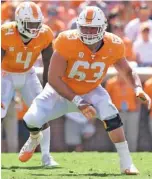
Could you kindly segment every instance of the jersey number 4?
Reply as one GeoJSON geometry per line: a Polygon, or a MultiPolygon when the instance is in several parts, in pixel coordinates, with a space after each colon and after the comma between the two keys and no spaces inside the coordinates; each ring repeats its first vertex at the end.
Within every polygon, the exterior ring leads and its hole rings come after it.
{"type": "Polygon", "coordinates": [[[87,82],[95,82],[100,79],[103,74],[103,72],[105,68],[105,63],[101,62],[95,62],[91,64],[89,62],[85,61],[76,61],[73,66],[68,76],[70,78],[74,78],[76,76],[80,77],[75,80],[82,81],[83,81],[83,80],[87,82]],[[92,80],[85,80],[87,75],[85,72],[79,71],[78,72],[78,68],[81,67],[79,66],[84,67],[84,69],[92,70],[93,69],[97,69],[95,68],[100,67],[100,69],[98,73],[94,73],[93,78],[96,78],[92,80]]]}
{"type": "Polygon", "coordinates": [[[17,54],[16,63],[20,63],[24,64],[24,69],[28,68],[30,64],[32,55],[32,52],[27,52],[27,55],[25,60],[22,59],[23,53],[22,52],[18,52],[17,54]]]}

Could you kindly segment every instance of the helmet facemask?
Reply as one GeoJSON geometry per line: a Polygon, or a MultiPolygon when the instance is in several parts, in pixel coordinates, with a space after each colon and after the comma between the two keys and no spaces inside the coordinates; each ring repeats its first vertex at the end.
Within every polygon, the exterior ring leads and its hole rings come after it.
{"type": "Polygon", "coordinates": [[[90,45],[94,44],[103,39],[103,37],[105,33],[106,27],[108,26],[104,25],[106,26],[102,25],[104,26],[91,26],[79,25],[77,22],[77,27],[79,35],[80,40],[84,43],[88,45],[90,45]],[[88,33],[87,30],[87,28],[89,32],[89,28],[90,30],[91,33],[88,33]]]}
{"type": "Polygon", "coordinates": [[[29,38],[35,38],[39,35],[39,31],[40,31],[42,26],[42,22],[38,21],[37,22],[33,22],[25,20],[22,21],[21,19],[21,21],[17,21],[17,24],[19,32],[25,36],[29,38]]]}

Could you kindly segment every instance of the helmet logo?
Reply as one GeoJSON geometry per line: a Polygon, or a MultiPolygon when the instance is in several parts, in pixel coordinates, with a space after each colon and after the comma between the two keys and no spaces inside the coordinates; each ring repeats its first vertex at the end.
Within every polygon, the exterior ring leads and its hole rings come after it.
{"type": "Polygon", "coordinates": [[[33,17],[36,19],[38,19],[38,11],[36,6],[34,5],[36,4],[30,3],[31,9],[32,9],[33,17]]]}
{"type": "Polygon", "coordinates": [[[84,53],[83,52],[79,52],[79,58],[83,58],[84,57],[84,53]]]}
{"type": "Polygon", "coordinates": [[[86,19],[86,23],[90,24],[94,18],[93,14],[94,16],[94,12],[92,8],[91,8],[87,10],[86,19]]]}

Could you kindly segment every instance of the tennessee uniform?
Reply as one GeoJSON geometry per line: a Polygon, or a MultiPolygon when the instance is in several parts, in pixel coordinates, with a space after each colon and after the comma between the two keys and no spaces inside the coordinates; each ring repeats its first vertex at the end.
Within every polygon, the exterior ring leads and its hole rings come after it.
{"type": "Polygon", "coordinates": [[[1,27],[2,49],[6,51],[5,55],[2,62],[2,69],[5,71],[15,73],[24,73],[30,70],[36,61],[38,57],[43,49],[47,48],[50,43],[53,39],[53,33],[52,31],[47,25],[43,24],[41,29],[39,33],[39,36],[33,39],[26,45],[23,42],[21,38],[15,21],[14,22],[10,22],[2,25],[1,27]]]}
{"type": "Polygon", "coordinates": [[[1,67],[2,67],[2,102],[5,107],[5,110],[2,110],[2,117],[5,117],[7,110],[9,104],[14,94],[14,90],[16,89],[20,90],[21,93],[27,105],[30,106],[30,105],[35,97],[42,91],[42,87],[36,74],[34,70],[33,66],[41,52],[44,49],[52,42],[53,38],[53,34],[51,30],[48,26],[43,24],[42,26],[42,30],[40,30],[39,36],[33,39],[26,45],[23,42],[21,38],[17,29],[17,27],[16,22],[10,22],[3,25],[2,24],[1,31],[2,42],[1,45],[2,49],[5,51],[5,55],[4,55],[1,67]]]}
{"type": "Polygon", "coordinates": [[[54,43],[54,50],[55,50],[67,60],[68,66],[65,75],[63,79],[66,84],[76,93],[81,95],[89,92],[93,89],[100,85],[102,81],[105,76],[109,66],[113,65],[116,61],[124,57],[124,46],[122,40],[117,36],[111,33],[106,32],[104,38],[103,37],[104,44],[103,48],[101,48],[98,52],[94,53],[91,52],[80,40],[78,35],[77,30],[69,30],[69,31],[61,33],[54,43]],[[62,47],[67,46],[67,50],[66,50],[62,47]]]}
{"type": "MultiPolygon", "coordinates": [[[[44,67],[43,77],[43,81],[47,80],[46,75],[47,77],[48,66],[52,53],[52,49],[53,33],[51,29],[47,25],[43,24],[43,16],[41,10],[38,5],[32,2],[21,2],[15,12],[15,21],[7,23],[2,25],[1,30],[1,35],[2,41],[1,46],[2,58],[2,91],[1,116],[3,119],[6,115],[8,107],[13,97],[16,89],[20,92],[27,106],[29,107],[36,96],[42,91],[42,87],[33,67],[39,55],[42,54],[42,59],[44,67]]],[[[54,166],[58,165],[50,155],[50,128],[48,124],[43,124],[43,138],[41,138],[40,143],[42,155],[42,164],[45,166],[54,166]]],[[[21,161],[24,162],[25,158],[21,161]]]]}
{"type": "MultiPolygon", "coordinates": [[[[122,40],[114,34],[106,32],[106,33],[103,39],[104,41],[104,46],[98,52],[94,54],[82,43],[78,37],[76,30],[70,30],[61,33],[55,40],[53,46],[54,46],[54,50],[64,57],[68,64],[66,70],[63,80],[76,94],[81,95],[86,99],[90,101],[93,106],[96,106],[98,110],[98,118],[104,120],[109,117],[117,115],[118,111],[115,107],[105,89],[102,87],[100,85],[107,71],[109,66],[113,65],[116,61],[124,57],[124,46],[122,40]],[[118,53],[115,53],[116,49],[118,53]],[[102,96],[102,101],[101,98],[101,94],[102,96]]],[[[25,115],[24,119],[29,119],[31,125],[37,125],[37,127],[40,127],[44,121],[50,120],[58,117],[70,112],[75,112],[79,111],[74,104],[70,102],[64,98],[58,96],[54,89],[47,84],[44,89],[42,93],[37,97],[29,110],[25,115]],[[43,118],[36,122],[37,116],[42,116],[43,118]],[[42,106],[38,111],[40,112],[35,114],[37,111],[38,104],[42,106]],[[44,111],[46,112],[44,117],[44,111]]]]}
{"type": "MultiPolygon", "coordinates": [[[[124,135],[121,119],[116,108],[112,102],[110,97],[105,89],[100,85],[110,65],[115,65],[121,74],[125,73],[125,76],[133,87],[137,88],[136,84],[138,84],[138,93],[137,95],[140,99],[142,95],[144,102],[150,103],[149,99],[143,91],[139,80],[135,80],[132,75],[132,70],[125,59],[124,45],[121,39],[114,34],[106,32],[107,21],[102,11],[98,7],[92,6],[87,6],[80,14],[77,21],[77,29],[66,31],[61,33],[54,42],[54,51],[49,68],[49,74],[48,83],[40,94],[36,98],[24,117],[25,124],[28,128],[31,135],[38,139],[41,137],[40,127],[49,120],[52,120],[67,113],[81,111],[88,120],[91,120],[95,116],[104,122],[104,126],[116,148],[120,157],[120,168],[122,173],[129,174],[137,174],[139,173],[133,163],[128,149],[128,145],[124,135]]],[[[34,149],[29,150],[28,146],[35,142],[30,137],[21,150],[19,156],[21,158],[25,156],[29,151],[32,153],[34,149]]]]}

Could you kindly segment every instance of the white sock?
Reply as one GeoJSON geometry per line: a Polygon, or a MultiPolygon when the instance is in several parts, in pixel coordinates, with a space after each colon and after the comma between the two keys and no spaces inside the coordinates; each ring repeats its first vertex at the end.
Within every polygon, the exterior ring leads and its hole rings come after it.
{"type": "Polygon", "coordinates": [[[131,166],[132,162],[132,160],[129,150],[127,141],[123,141],[125,142],[115,143],[115,146],[117,150],[118,154],[120,158],[120,164],[122,169],[127,169],[131,166]]]}
{"type": "Polygon", "coordinates": [[[47,154],[51,153],[50,152],[50,127],[47,128],[42,131],[43,137],[43,138],[40,142],[40,146],[42,155],[47,154]]]}

